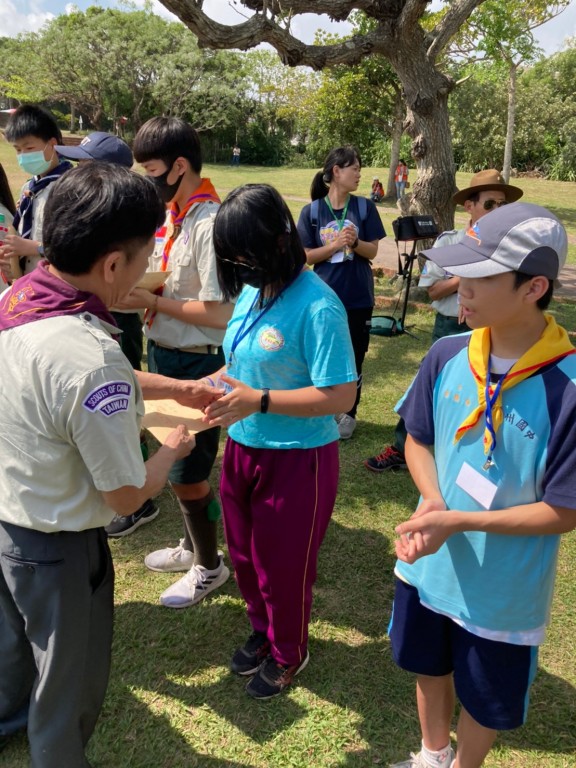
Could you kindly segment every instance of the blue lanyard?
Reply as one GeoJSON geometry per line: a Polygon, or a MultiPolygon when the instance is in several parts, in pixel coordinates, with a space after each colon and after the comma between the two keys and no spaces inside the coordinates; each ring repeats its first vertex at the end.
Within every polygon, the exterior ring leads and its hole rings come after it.
{"type": "Polygon", "coordinates": [[[489,355],[485,392],[486,407],[485,412],[485,421],[486,427],[490,434],[491,438],[491,442],[487,459],[483,467],[484,470],[489,470],[494,464],[492,456],[496,446],[496,433],[494,427],[492,410],[498,399],[503,383],[511,368],[503,375],[499,379],[494,388],[494,392],[490,396],[490,380],[491,358],[489,355]]]}
{"type": "Polygon", "coordinates": [[[231,347],[226,367],[231,368],[233,357],[236,349],[240,342],[249,334],[252,329],[260,320],[267,311],[270,310],[279,297],[282,295],[283,291],[282,291],[272,298],[272,300],[268,302],[246,329],[246,325],[260,295],[260,291],[258,291],[255,296],[253,301],[250,307],[234,337],[231,347]]]}

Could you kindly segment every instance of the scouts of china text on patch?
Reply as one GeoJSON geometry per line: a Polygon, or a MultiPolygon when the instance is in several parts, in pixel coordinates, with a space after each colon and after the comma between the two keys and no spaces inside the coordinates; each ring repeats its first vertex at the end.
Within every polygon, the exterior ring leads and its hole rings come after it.
{"type": "Polygon", "coordinates": [[[132,389],[132,385],[124,381],[115,381],[106,383],[93,390],[86,398],[83,403],[83,407],[92,412],[98,411],[107,417],[128,409],[132,389]]]}

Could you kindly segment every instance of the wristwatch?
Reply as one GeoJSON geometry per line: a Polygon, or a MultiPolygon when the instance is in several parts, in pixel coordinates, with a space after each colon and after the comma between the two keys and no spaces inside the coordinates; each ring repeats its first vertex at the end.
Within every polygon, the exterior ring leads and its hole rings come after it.
{"type": "Polygon", "coordinates": [[[268,412],[269,406],[269,388],[262,388],[262,392],[260,406],[260,413],[264,414],[268,412]]]}

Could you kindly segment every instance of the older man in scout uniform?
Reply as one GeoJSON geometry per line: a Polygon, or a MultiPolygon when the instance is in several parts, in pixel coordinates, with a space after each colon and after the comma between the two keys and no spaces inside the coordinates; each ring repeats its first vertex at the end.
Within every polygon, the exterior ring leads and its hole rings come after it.
{"type": "MultiPolygon", "coordinates": [[[[47,261],[17,281],[0,299],[0,355],[4,361],[0,408],[0,739],[27,727],[33,768],[86,768],[85,745],[93,732],[107,687],[112,637],[113,569],[104,528],[115,513],[130,514],[163,487],[173,462],[189,454],[195,442],[180,425],[145,465],[140,449],[139,422],[143,412],[141,389],[136,375],[112,334],[116,329],[107,308],[123,298],[143,276],[154,242],[154,231],[164,216],[164,208],[154,188],[143,177],[119,166],[91,163],[68,172],[55,185],[47,204],[43,239],[47,261]]],[[[171,382],[143,375],[156,397],[166,395],[171,382]]],[[[213,399],[196,383],[199,396],[188,399],[201,407],[213,399]]]]}

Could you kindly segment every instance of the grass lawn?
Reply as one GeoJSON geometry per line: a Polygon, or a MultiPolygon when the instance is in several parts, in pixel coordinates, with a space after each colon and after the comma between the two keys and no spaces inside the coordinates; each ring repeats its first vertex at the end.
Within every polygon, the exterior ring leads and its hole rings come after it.
{"type": "MultiPolygon", "coordinates": [[[[232,653],[249,632],[242,601],[233,579],[198,606],[180,612],[160,607],[157,596],[177,577],[146,571],[142,557],[153,548],[176,544],[182,532],[177,506],[169,489],[160,496],[161,516],[126,539],[111,542],[116,568],[116,627],[112,674],[106,702],[88,753],[94,768],[338,768],[367,768],[405,758],[420,745],[412,678],[394,666],[386,633],[391,607],[394,527],[412,513],[418,497],[407,472],[381,476],[367,472],[360,462],[392,441],[395,418],[392,407],[406,387],[429,345],[433,317],[431,311],[411,309],[406,320],[417,337],[373,338],[365,367],[365,386],[355,438],[341,445],[341,486],[334,515],[320,557],[310,636],[311,663],[288,694],[269,702],[252,702],[243,691],[243,682],[226,670],[232,653]]],[[[561,547],[558,580],[549,635],[542,649],[527,725],[501,737],[485,764],[489,768],[573,768],[576,762],[576,676],[572,644],[576,636],[575,535],[567,535],[561,547]]],[[[302,206],[312,171],[213,166],[205,169],[222,193],[245,181],[268,180],[290,198],[295,213],[302,206]]],[[[547,204],[562,199],[568,225],[576,229],[576,197],[571,186],[530,181],[525,184],[528,198],[547,204]]],[[[28,765],[26,738],[18,735],[0,755],[1,768],[23,768],[28,765]]],[[[16,190],[24,177],[15,168],[13,151],[0,142],[0,161],[6,165],[16,190]]],[[[576,328],[576,304],[554,304],[553,311],[567,328],[576,328]]],[[[378,293],[390,294],[387,281],[378,280],[378,293]]],[[[366,169],[362,187],[367,187],[372,171],[366,169]]],[[[217,483],[218,465],[212,479],[217,483]]]]}

